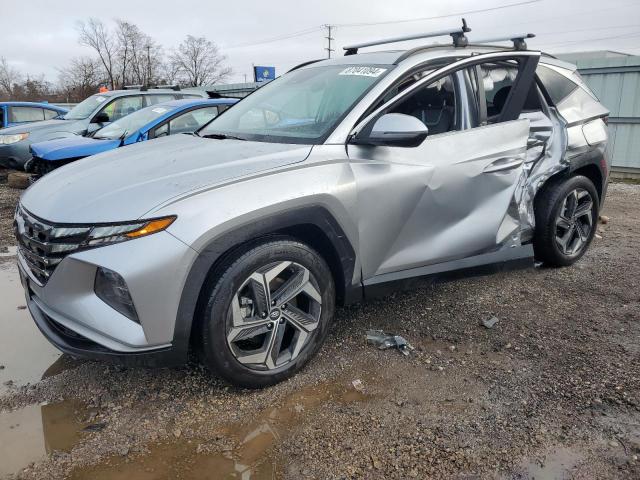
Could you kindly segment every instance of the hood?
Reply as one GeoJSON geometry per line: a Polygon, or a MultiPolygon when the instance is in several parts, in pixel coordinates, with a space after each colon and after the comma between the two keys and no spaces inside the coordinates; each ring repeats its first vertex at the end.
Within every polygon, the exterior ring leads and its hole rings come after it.
{"type": "Polygon", "coordinates": [[[46,120],[27,123],[6,128],[2,130],[2,134],[13,134],[29,132],[29,133],[43,131],[54,131],[58,130],[65,131],[69,131],[76,122],[76,121],[63,120],[59,119],[53,119],[49,120],[46,120]]]}
{"type": "Polygon", "coordinates": [[[46,175],[26,190],[21,199],[22,205],[33,214],[51,222],[64,223],[91,223],[135,220],[143,216],[157,205],[177,196],[205,186],[212,186],[259,172],[306,160],[312,147],[308,145],[268,143],[234,140],[206,139],[191,135],[177,135],[140,143],[90,157],[64,166],[46,175]]]}
{"type": "Polygon", "coordinates": [[[102,140],[85,137],[74,136],[72,137],[35,143],[31,144],[31,150],[35,156],[48,161],[58,161],[85,157],[108,151],[120,147],[121,140],[102,140]]]}

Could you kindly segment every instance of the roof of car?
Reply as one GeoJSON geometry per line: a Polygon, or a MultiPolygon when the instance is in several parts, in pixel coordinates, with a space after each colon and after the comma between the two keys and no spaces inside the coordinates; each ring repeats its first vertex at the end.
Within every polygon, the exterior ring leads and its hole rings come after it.
{"type": "Polygon", "coordinates": [[[238,99],[232,98],[207,99],[203,98],[200,99],[196,98],[190,98],[188,99],[175,100],[164,102],[160,105],[171,107],[182,107],[214,105],[225,105],[237,103],[238,99]]]}
{"type": "MultiPolygon", "coordinates": [[[[465,47],[455,47],[451,44],[430,44],[411,49],[402,50],[398,49],[380,51],[364,52],[350,55],[346,55],[310,63],[299,68],[309,68],[314,66],[325,65],[395,65],[409,58],[415,59],[420,55],[420,61],[432,60],[447,58],[467,57],[475,53],[486,53],[506,51],[515,51],[511,48],[502,46],[469,44],[465,47]]],[[[548,63],[570,69],[575,69],[575,66],[543,53],[543,62],[548,63]]]]}
{"type": "MultiPolygon", "coordinates": [[[[97,93],[96,95],[105,96],[107,97],[123,95],[136,95],[141,94],[145,95],[164,94],[179,94],[184,93],[179,90],[176,90],[169,88],[164,89],[160,88],[154,88],[152,89],[143,90],[137,89],[111,90],[104,92],[97,93]]],[[[193,92],[183,92],[192,95],[193,95],[193,92]]],[[[203,99],[205,97],[203,92],[203,99]]]]}
{"type": "Polygon", "coordinates": [[[68,111],[68,109],[44,102],[34,102],[12,101],[8,101],[4,102],[0,102],[0,106],[15,106],[36,107],[52,109],[58,111],[64,112],[68,111]]]}

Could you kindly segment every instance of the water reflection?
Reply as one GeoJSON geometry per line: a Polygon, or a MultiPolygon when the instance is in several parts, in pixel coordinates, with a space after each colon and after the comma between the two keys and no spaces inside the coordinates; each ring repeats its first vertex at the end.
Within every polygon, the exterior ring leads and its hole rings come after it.
{"type": "Polygon", "coordinates": [[[41,460],[55,451],[69,452],[80,439],[82,434],[84,411],[83,405],[76,402],[65,401],[47,405],[33,405],[10,412],[0,413],[0,477],[17,473],[33,462],[41,460]]]}

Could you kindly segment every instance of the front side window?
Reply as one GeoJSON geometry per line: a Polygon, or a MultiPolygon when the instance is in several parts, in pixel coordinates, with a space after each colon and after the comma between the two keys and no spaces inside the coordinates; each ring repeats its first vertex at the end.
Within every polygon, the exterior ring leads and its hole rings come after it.
{"type": "Polygon", "coordinates": [[[143,107],[143,96],[127,96],[118,98],[105,107],[100,113],[106,113],[109,119],[108,122],[113,122],[139,110],[143,107]]]}
{"type": "Polygon", "coordinates": [[[98,108],[103,105],[108,101],[109,97],[102,95],[94,95],[89,97],[70,110],[63,118],[66,120],[82,120],[88,118],[98,108]]]}
{"type": "Polygon", "coordinates": [[[343,65],[333,65],[303,68],[294,71],[267,84],[239,103],[197,133],[202,136],[211,135],[224,135],[265,142],[318,144],[323,142],[343,117],[362,96],[388,73],[392,66],[360,65],[355,66],[343,65]]]}
{"type": "Polygon", "coordinates": [[[454,84],[454,80],[452,76],[446,76],[423,87],[418,88],[416,92],[410,94],[403,100],[391,107],[386,113],[400,113],[413,116],[421,121],[426,125],[429,130],[429,135],[443,133],[457,129],[456,114],[456,100],[454,84]]]}
{"type": "Polygon", "coordinates": [[[144,108],[113,122],[96,132],[93,137],[99,139],[114,139],[123,138],[145,126],[147,124],[167,114],[172,110],[168,107],[164,107],[160,105],[144,108]]]}
{"type": "Polygon", "coordinates": [[[27,107],[19,107],[9,107],[9,123],[14,123],[31,122],[44,120],[44,114],[42,108],[27,107]]]}
{"type": "Polygon", "coordinates": [[[210,121],[218,115],[217,107],[209,107],[195,110],[188,112],[173,119],[169,123],[169,134],[172,135],[179,133],[192,133],[210,121]]]}

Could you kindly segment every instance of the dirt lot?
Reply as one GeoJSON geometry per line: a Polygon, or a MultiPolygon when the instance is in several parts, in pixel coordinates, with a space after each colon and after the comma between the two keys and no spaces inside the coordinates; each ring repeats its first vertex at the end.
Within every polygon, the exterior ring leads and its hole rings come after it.
{"type": "MultiPolygon", "coordinates": [[[[242,391],[225,386],[195,365],[173,370],[124,369],[60,358],[54,363],[37,331],[14,338],[20,328],[5,328],[6,318],[0,318],[5,343],[22,348],[0,349],[0,381],[9,382],[0,398],[0,476],[16,474],[19,478],[52,479],[273,478],[640,478],[640,185],[612,184],[605,213],[610,219],[586,256],[573,268],[555,269],[538,268],[435,285],[423,284],[418,289],[367,304],[340,310],[327,343],[315,360],[294,379],[264,391],[242,391]],[[364,342],[364,332],[370,327],[400,333],[417,349],[408,358],[395,351],[380,351],[364,342]],[[491,330],[479,324],[494,315],[500,320],[491,330]],[[33,363],[33,372],[23,373],[19,367],[33,363]],[[358,379],[365,388],[356,391],[351,382],[358,379]],[[20,351],[17,363],[6,351],[20,351]]],[[[0,311],[22,316],[20,325],[30,325],[16,282],[12,259],[0,258],[0,281],[5,276],[11,297],[0,291],[0,311]]],[[[0,248],[11,244],[8,214],[13,211],[16,195],[0,184],[0,248]]]]}

